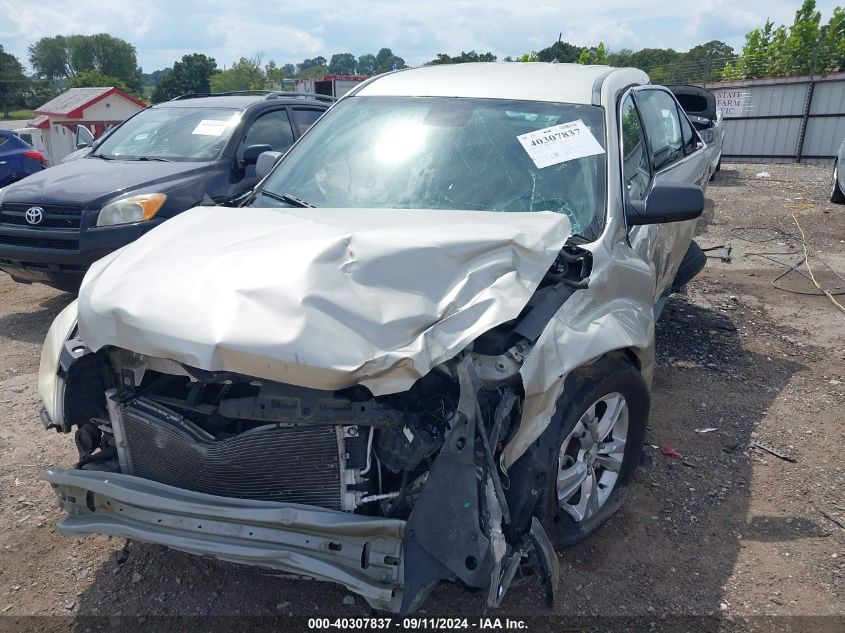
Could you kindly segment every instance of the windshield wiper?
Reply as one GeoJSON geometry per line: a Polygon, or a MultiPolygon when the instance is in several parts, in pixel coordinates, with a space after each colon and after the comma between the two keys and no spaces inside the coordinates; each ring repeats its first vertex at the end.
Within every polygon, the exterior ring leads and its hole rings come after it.
{"type": "Polygon", "coordinates": [[[305,208],[314,208],[316,206],[302,199],[290,194],[278,194],[265,190],[260,190],[259,193],[265,196],[288,204],[294,207],[305,208]]]}
{"type": "Polygon", "coordinates": [[[171,159],[160,157],[141,156],[136,158],[136,160],[141,161],[148,161],[169,162],[173,162],[171,159]]]}
{"type": "Polygon", "coordinates": [[[102,159],[103,160],[116,160],[116,158],[115,157],[103,154],[95,154],[91,153],[93,154],[89,154],[89,156],[102,159]]]}

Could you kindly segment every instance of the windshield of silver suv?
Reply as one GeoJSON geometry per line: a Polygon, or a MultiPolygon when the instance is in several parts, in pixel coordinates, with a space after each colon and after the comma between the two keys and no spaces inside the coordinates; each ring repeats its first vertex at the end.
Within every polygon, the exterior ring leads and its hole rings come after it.
{"type": "Polygon", "coordinates": [[[207,161],[218,158],[241,118],[241,111],[222,108],[158,107],[145,110],[130,119],[108,136],[90,156],[106,159],[139,160],[207,161]]]}
{"type": "Polygon", "coordinates": [[[255,206],[293,206],[478,210],[510,212],[549,211],[563,213],[570,217],[575,233],[592,240],[600,235],[605,215],[605,138],[602,109],[595,106],[526,101],[466,98],[361,96],[344,99],[287,154],[250,203],[255,206]],[[559,143],[570,134],[578,136],[569,146],[559,143]]]}

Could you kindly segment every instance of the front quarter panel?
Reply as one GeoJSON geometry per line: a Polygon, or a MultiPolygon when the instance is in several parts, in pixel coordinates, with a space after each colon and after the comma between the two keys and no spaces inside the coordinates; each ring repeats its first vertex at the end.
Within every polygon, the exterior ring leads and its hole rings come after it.
{"type": "Polygon", "coordinates": [[[550,321],[527,357],[520,371],[525,391],[525,400],[519,428],[504,450],[501,465],[507,469],[523,455],[531,443],[538,439],[550,422],[558,401],[563,395],[565,380],[570,372],[597,359],[614,350],[631,349],[638,355],[641,372],[650,385],[653,368],[654,346],[653,298],[655,294],[654,276],[648,264],[623,241],[618,241],[609,249],[601,242],[585,247],[593,253],[593,267],[588,288],[576,291],[563,305],[550,321]]]}

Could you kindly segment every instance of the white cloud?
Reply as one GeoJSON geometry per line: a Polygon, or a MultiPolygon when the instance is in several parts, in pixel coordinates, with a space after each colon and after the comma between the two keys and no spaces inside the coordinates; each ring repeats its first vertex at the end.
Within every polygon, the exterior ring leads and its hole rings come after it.
{"type": "MultiPolygon", "coordinates": [[[[776,22],[791,22],[799,0],[747,0],[742,3],[723,0],[672,4],[662,0],[595,0],[579,3],[539,0],[485,0],[436,0],[405,2],[390,0],[312,0],[306,3],[246,2],[238,0],[148,0],[142,3],[131,0],[79,0],[71,5],[57,0],[41,0],[27,5],[17,0],[0,0],[0,38],[5,48],[26,62],[27,47],[40,37],[61,34],[107,32],[135,44],[141,65],[147,72],[167,66],[186,53],[201,52],[214,56],[220,65],[261,52],[280,63],[295,62],[310,57],[348,51],[358,55],[388,46],[410,64],[420,64],[441,52],[456,54],[463,50],[491,51],[501,58],[547,47],[562,33],[564,40],[583,47],[603,41],[611,48],[671,47],[681,51],[714,38],[738,47],[746,30],[762,25],[767,15],[776,22]]],[[[826,21],[836,0],[821,0],[817,3],[826,21]]]]}

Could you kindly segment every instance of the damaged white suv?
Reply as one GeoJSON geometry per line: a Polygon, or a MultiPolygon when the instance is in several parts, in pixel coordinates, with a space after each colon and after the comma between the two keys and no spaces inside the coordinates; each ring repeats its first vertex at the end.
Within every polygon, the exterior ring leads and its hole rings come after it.
{"type": "Polygon", "coordinates": [[[450,578],[487,591],[488,604],[496,605],[518,575],[537,573],[552,598],[559,575],[554,550],[583,539],[618,509],[638,460],[648,413],[656,318],[671,288],[692,275],[679,268],[703,205],[704,146],[671,93],[637,70],[578,65],[501,63],[426,67],[376,77],[340,101],[284,156],[242,208],[202,207],[184,213],[91,266],[77,300],[55,319],[43,348],[39,383],[45,427],[75,433],[79,462],[44,474],[67,514],[58,527],[66,535],[101,533],[341,583],[379,609],[408,613],[417,607],[434,583],[450,578]]]}

